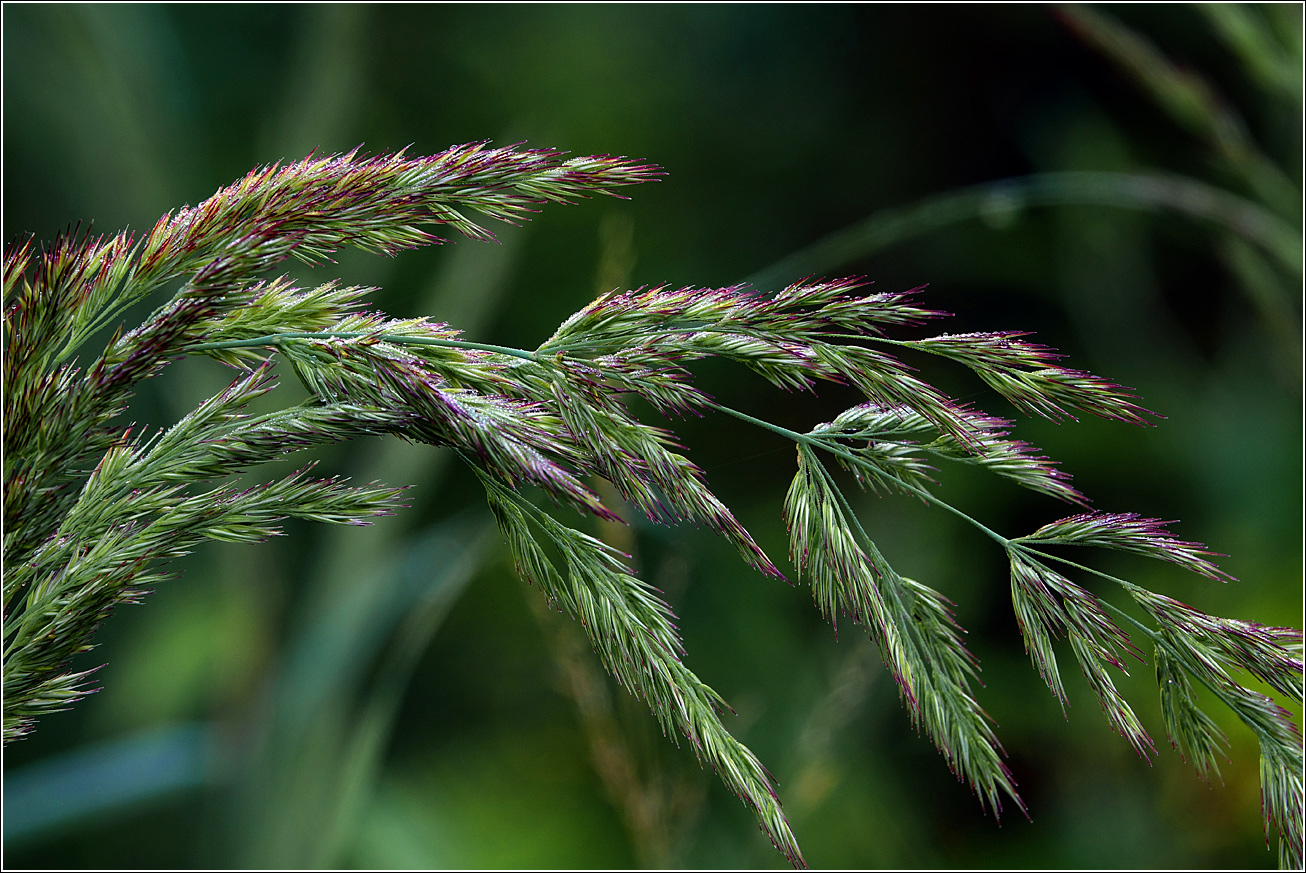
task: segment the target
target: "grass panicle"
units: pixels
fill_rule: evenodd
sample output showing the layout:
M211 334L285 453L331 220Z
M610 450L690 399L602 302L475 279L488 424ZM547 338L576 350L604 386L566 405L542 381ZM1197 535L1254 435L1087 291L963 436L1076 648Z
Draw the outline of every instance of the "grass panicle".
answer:
M644 422L628 401L637 397L667 418L726 414L794 441L799 465L783 503L793 564L825 619L860 624L880 649L911 720L996 815L1004 799L1024 810L993 723L980 704L979 668L945 594L896 572L858 517L826 459L870 492L910 495L974 525L1003 548L1009 561L1012 607L1032 663L1064 709L1069 700L1057 658L1073 657L1114 728L1144 757L1153 744L1112 678L1146 647L1154 658L1166 735L1203 777L1213 772L1228 741L1196 701L1199 685L1235 712L1260 740L1265 829L1277 832L1284 864L1302 861L1302 745L1297 726L1275 699L1242 683L1244 673L1302 704L1302 632L1213 616L1053 553L1063 546L1095 546L1160 560L1216 581L1229 579L1203 544L1173 538L1164 522L1127 512L1082 512L1011 539L941 500L944 462L969 464L1044 495L1086 508L1087 501L1057 464L1011 434L1012 422L959 402L923 381L898 353L937 355L966 367L1020 411L1062 421L1084 413L1138 425L1155 420L1128 388L1060 364L1061 355L1015 331L897 337L945 314L919 306L919 291L867 293L861 279L803 280L767 296L745 287L613 290L578 311L534 351L470 342L453 326L425 318L394 319L366 309L370 289L331 282L308 290L270 272L289 257L317 264L346 246L387 254L441 241L426 228L442 225L475 241L493 238L479 220L521 221L538 208L661 178L660 169L638 161L473 143L429 157L335 155L264 167L199 204L166 215L145 235L92 236L75 230L42 247L25 240L6 249L4 273L4 737L8 743L87 692L91 672L69 667L116 604L133 601L169 575L165 565L208 540L255 541L277 534L285 517L359 525L402 505L403 488L312 477L310 467L253 485L235 478L305 448L378 434L449 448L476 473L520 575L582 625L601 663L625 688L644 699L673 740L681 735L753 813L769 840L797 867L805 863L769 773L724 726L725 702L690 670L669 603L631 571L626 557L531 496L526 486L583 515L620 520L589 483L602 476L629 505L657 523L693 522L715 531L763 576L784 577L719 497L666 421ZM727 407L695 386L691 364L708 357L739 364L784 390L814 391L824 382L853 387L863 402L802 433ZM234 382L171 426L149 433L120 422L135 386L183 356L206 356L239 371ZM254 415L248 404L277 396L272 366L286 362L310 395L301 403ZM117 328L121 313L169 286L177 290L134 330ZM1088 586L1114 585L1133 613ZM109 328L118 330L97 354L86 345Z

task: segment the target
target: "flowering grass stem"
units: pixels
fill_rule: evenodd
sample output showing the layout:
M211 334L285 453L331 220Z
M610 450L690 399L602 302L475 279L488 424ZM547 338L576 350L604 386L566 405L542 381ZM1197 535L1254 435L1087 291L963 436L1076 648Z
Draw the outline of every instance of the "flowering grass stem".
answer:
M634 395L668 417L713 409L794 441L798 466L783 503L792 564L835 629L841 615L862 626L878 647L911 720L996 816L1004 798L1026 810L976 686L979 666L943 593L892 568L819 454L831 456L864 489L912 495L956 515L1002 546L1009 560L1012 607L1033 665L1063 707L1068 702L1056 655L1068 647L1111 724L1144 757L1154 745L1111 677L1137 650L1112 615L1154 643L1161 707L1170 741L1206 776L1224 737L1193 697L1192 675L1252 728L1261 742L1265 827L1278 831L1284 864L1302 859L1302 738L1287 711L1233 677L1241 669L1301 702L1301 631L1220 618L1052 554L1043 547L1095 546L1163 560L1211 579L1227 579L1204 546L1171 537L1165 522L1129 513L1080 512L1017 538L1004 537L934 494L931 460L969 464L1066 503L1088 505L1055 463L1008 434L1012 424L945 395L884 349L918 350L962 364L1022 412L1059 421L1086 414L1137 425L1156 419L1127 388L1057 363L1062 356L1015 331L893 338L884 333L943 316L916 304L916 292L864 294L858 279L800 281L768 297L743 288L643 288L605 294L573 315L534 351L463 340L451 326L423 318L393 320L363 307L368 289L328 284L305 290L265 273L290 256L315 263L345 245L387 253L439 241L418 226L440 223L475 240L491 237L469 214L516 221L544 203L563 203L661 177L657 167L606 156L567 159L551 150L492 149L481 142L427 157L339 155L262 168L195 207L164 216L146 237L64 238L35 253L29 243L8 249L4 268L4 737L9 742L87 693L88 673L68 669L112 610L168 576L161 567L207 540L258 541L277 534L285 517L360 525L403 506L404 488L310 478L310 468L248 488L235 477L302 449L383 433L452 450L477 476L520 575L580 623L605 669L652 710L669 736L681 736L753 813L762 832L796 867L805 863L767 769L723 725L727 703L691 671L670 603L632 571L629 558L523 495L526 485L585 515L621 521L589 483L606 478L624 502L659 524L692 521L717 533L762 575L784 577L688 457L671 429L642 421L625 402ZM698 390L689 363L715 357L746 367L779 388L811 390L828 381L858 389L865 401L804 434L734 409ZM231 385L167 428L147 436L119 423L132 388L183 355L206 355L239 371ZM117 337L84 370L68 360L95 331L176 278L181 288L139 327ZM1156 625L1151 628L1052 569L1051 563L1117 582ZM273 362L287 361L310 398L272 413L250 415L247 405L274 390Z

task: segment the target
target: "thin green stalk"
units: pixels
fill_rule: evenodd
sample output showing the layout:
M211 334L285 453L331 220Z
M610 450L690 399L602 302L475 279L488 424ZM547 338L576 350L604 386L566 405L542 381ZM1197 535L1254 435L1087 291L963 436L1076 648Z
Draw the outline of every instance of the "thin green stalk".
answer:
M838 487L828 469L818 461L816 465L828 488L833 492L843 511L851 519L857 534L861 537L863 548L868 549L868 556L873 555L883 559L873 540L865 530L842 490ZM902 602L901 593L897 584L883 586L892 597L900 613L904 615L911 613ZM904 630L911 635L918 649L923 652L926 648L917 627L908 621Z
M273 334L250 339L201 344L188 347L188 351L199 351L275 345L282 339L322 339L373 336L388 342L490 351L537 362L541 361L540 353L509 347L459 340L396 336L387 334L376 335L360 332L304 332ZM861 464L862 460L836 443L794 431L709 400L709 407L800 443L820 448L856 464ZM920 488L893 476L898 484L930 503L950 511L1005 547L1011 541L967 514ZM546 350L552 354L562 354L569 346L560 346ZM569 344L576 348L581 344ZM714 331L725 333L732 331Z
M397 336L388 334L377 335L361 332L301 332L275 334L249 339L200 344L188 347L187 351L199 351L275 345L283 339L321 339L375 336L379 339L397 344L430 345L444 347L489 351L538 362L542 360L539 353L515 348L460 340ZM835 443L788 429L709 400L707 406L788 438L796 442L817 447L858 465L862 459ZM897 478L893 477L905 489L911 491L932 504L950 511L1005 547L1011 541L967 514L920 488ZM569 346L561 346L549 349L549 353L562 354ZM713 331L724 333L732 331Z
M1106 600L1098 599L1100 604L1127 622L1147 637L1159 648L1164 648L1172 659L1180 664L1184 663L1183 653L1162 635L1156 632L1119 607ZM1188 673L1236 714L1253 732L1262 743L1275 741L1254 720L1244 717L1236 701L1231 698L1220 688L1215 685L1202 673L1188 669ZM1025 553L1048 559L1115 583L1126 589L1132 584L1106 573L1060 556L1032 548L1018 541L1012 541L1012 547Z
M742 412L710 401L707 405L712 408L771 431L797 442L820 448L830 453L844 458L855 464L861 465L864 460L835 443L791 430L754 417ZM995 532L977 520L924 490L890 474L886 474L905 489L914 493L933 505L946 509L963 519L1005 547L1011 540Z
M1010 547L1029 555L1033 555L1060 563L1116 583L1123 587L1127 587L1130 583L1106 573L1077 563L1061 556L1041 551L1028 546L1015 539L1010 542ZM1162 638L1135 618L1109 602L1104 600L1099 600L1102 604L1129 622L1152 639L1157 644L1162 643Z

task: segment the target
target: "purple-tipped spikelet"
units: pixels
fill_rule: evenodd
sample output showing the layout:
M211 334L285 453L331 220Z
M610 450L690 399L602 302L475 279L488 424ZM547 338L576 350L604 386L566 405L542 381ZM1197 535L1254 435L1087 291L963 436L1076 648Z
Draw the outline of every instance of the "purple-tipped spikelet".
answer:
M1128 739L1141 758L1156 753L1153 742L1104 669L1104 663L1126 672L1125 664L1119 656L1128 653L1142 661L1141 654L1132 644L1128 635L1111 620L1096 597L1059 573L1013 548L1009 550L1013 606L1027 649L1041 676L1064 709L1068 701L1052 648L1052 640L1065 636L1078 663L1114 729Z
M1211 616L1181 602L1134 586L1131 591L1138 603L1145 609L1169 632L1177 638L1188 638L1202 642L1217 662L1228 666L1237 665L1248 670L1282 693L1301 699L1303 668L1302 648L1303 634L1297 629L1262 625L1257 623Z
M1093 512L1073 516L1049 523L1021 540L1032 543L1097 546L1135 553L1173 563L1217 581L1237 581L1219 568L1208 558L1220 556L1200 543L1177 540L1165 529L1172 522L1146 518L1134 513Z

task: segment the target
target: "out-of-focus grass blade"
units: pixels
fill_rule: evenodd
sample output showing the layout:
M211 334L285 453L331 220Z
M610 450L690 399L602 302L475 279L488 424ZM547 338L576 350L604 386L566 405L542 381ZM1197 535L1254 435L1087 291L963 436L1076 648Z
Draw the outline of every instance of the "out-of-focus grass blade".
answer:
M478 567L491 540L492 525L484 514L457 518L436 526L406 545L392 547L392 558L380 564L369 578L356 578L358 595L335 601L331 610L308 623L288 655L284 669L277 678L262 735L237 798L247 831L238 847L243 867L309 867L332 864L330 857L348 836L339 829L362 801L380 759L403 690L418 658ZM363 691L364 679L380 660L367 689Z
M271 114L265 123L264 150L269 158L297 159L314 149L331 151L356 145L357 141L350 141L359 116L358 108L367 90L364 59L367 55L367 38L372 10L365 4L313 4L305 7L301 36L294 48L290 74L277 112Z
M1200 3L1194 7L1205 15L1217 35L1237 56L1248 73L1262 89L1285 101L1299 106L1302 98L1302 80L1301 59L1275 35L1264 15L1264 7L1234 3ZM1283 4L1296 8L1300 27L1300 7L1295 4Z
M1306 52L1306 37L1303 33L1303 7L1295 3L1280 3L1278 4L1263 4L1260 8L1267 20L1270 28L1287 50L1294 63L1300 65Z
M334 814L321 840L310 844L315 856L309 857L310 866L335 867L341 850L352 833L373 786L406 686L423 653L491 545L498 541L496 528L484 518L471 533L460 533L465 548L455 564L445 563L444 583L430 590L423 600L410 605L403 620L391 640L347 740L340 761L340 789L334 804ZM447 543L428 540L409 552L405 574L414 577L430 573L430 566L449 560Z
M1279 369L1288 380L1300 384L1301 370L1302 336L1300 330L1301 315L1291 303L1294 292L1281 272L1274 269L1261 252L1235 237L1227 236L1221 244L1221 254L1226 264L1257 310L1262 320L1270 329L1276 340L1280 354Z
M841 661L836 674L832 676L829 686L794 737L786 767L790 774L785 783L792 786L792 799L788 804L791 815L800 820L821 806L845 776L837 758L836 741L846 730L866 701L873 687L884 671L877 649L865 638L856 641Z
M1124 173L1081 171L1066 171L1036 174L977 185L933 196L905 208L883 210L788 256L744 280L764 291L774 291L804 276L825 274L889 247L960 222L988 216L1011 216L1023 209L1036 206L1095 205L1150 211L1166 210L1212 223L1262 248L1295 276L1302 276L1303 268L1300 233L1258 204L1192 178L1151 173Z
M1176 122L1208 143L1231 169L1241 175L1260 201L1281 215L1295 217L1300 214L1300 195L1293 183L1251 140L1242 122L1199 74L1176 67L1147 39L1114 19L1092 9L1074 4L1056 6L1057 14L1073 33L1121 68Z
M213 727L205 722L169 725L109 742L86 746L34 763L5 774L3 797L3 830L6 849L36 837L68 828L89 819L143 806L175 794L203 786L217 776Z
M23 10L50 37L38 47L6 44L6 66L20 64L39 72L33 79L43 85L36 99L20 90L11 111L24 122L7 126L7 134L42 162L58 168L51 176L70 180L61 196L84 217L94 217L111 228L121 224L150 222L178 201L204 193L186 188L197 177L195 156L204 152L196 141L198 126L193 108L200 102L187 73L184 51L166 9L156 3L109 7L95 4L52 4ZM80 123L69 123L69 106L75 106ZM58 151L47 147L51 140L66 145Z
M390 558L379 561L371 575L358 578L346 597L334 599L327 610L306 624L288 655L279 679L283 686L283 705L290 730L306 726L333 694L350 693L375 664L398 628L405 627L413 610L422 608L428 600L456 595L479 564L485 544L480 541L487 519L460 516L432 527L410 541L389 544Z

